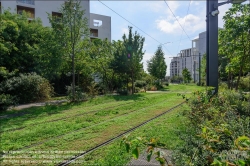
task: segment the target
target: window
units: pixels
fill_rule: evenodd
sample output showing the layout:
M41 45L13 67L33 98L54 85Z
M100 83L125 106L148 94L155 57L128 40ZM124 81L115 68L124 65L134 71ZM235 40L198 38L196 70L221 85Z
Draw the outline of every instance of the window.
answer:
M98 30L96 29L90 29L90 36L93 37L98 37Z
M33 8L25 7L21 6L17 6L17 14L18 14L22 15L24 11L26 13L30 19L34 19L35 17L35 9Z
M17 2L28 4L33 5L35 4L35 0L17 0Z
M56 23L57 22L61 21L62 15L62 13L54 12L52 12L52 16L54 20L55 18Z

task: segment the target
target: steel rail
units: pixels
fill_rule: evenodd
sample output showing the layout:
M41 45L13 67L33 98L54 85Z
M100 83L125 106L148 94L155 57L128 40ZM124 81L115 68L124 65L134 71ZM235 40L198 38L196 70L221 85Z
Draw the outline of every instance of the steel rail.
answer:
M155 119L156 119L162 116L178 107L185 103L187 101L185 101L181 103L162 113L142 123L122 133L96 146L87 150L82 153L80 153L80 154L73 157L68 160L58 164L58 166L66 166L73 162L74 161L95 150L99 148L107 145L117 139L123 136L124 135L129 133L137 129L154 120Z

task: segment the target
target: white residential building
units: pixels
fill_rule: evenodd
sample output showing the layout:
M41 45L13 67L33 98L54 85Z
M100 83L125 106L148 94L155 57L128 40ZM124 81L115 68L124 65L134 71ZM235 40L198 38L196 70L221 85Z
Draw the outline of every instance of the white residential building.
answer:
M187 68L191 74L192 79L196 82L200 81L199 80L199 54L201 55L200 60L201 61L203 56L206 52L206 32L201 32L198 37L192 40L192 48L181 50L179 54L171 60L170 67L170 75L171 79L173 76L182 76L182 72L184 68Z
M23 11L30 14L29 15L29 19L31 20L39 17L42 21L44 26L50 26L50 23L48 18L48 14L52 14L52 16L62 16L62 15L59 11L60 8L62 4L66 2L66 0L56 0L52 1L38 0L0 0L0 9L5 10L10 9L11 12L16 12L21 15ZM83 10L85 10L85 15L84 15L88 20L88 22L90 30L90 34L92 34L91 38L98 38L103 39L107 38L110 42L111 40L111 18L112 17L95 14L90 13L90 5L89 0L85 0L80 2Z

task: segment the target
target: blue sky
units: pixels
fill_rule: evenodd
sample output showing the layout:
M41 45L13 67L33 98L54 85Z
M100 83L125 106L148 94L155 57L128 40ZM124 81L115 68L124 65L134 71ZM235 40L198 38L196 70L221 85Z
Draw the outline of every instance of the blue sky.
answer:
M206 2L204 1L187 1L166 1L167 4L163 1L158 0L156 1L105 1L100 2L95 0L96 1L90 1L90 12L93 13L111 16L111 28L112 40L121 40L124 33L128 35L128 26L133 26L133 31L138 31L145 39L144 47L145 53L143 60L144 70L146 70L146 61L150 59L153 55L160 43L164 43L171 42L164 45L163 50L165 54L165 60L168 66L167 75L169 75L169 65L172 57L177 55L181 49L191 48L192 46L191 40L198 36L198 34L206 30L206 24L205 20L206 16ZM222 17L231 5L227 4L219 8L220 13L219 16L219 27L223 27L223 22ZM116 12L129 21L128 22L115 13ZM173 12L178 19L179 23L176 20L172 13ZM184 33L180 26L180 22L185 31ZM111 10L102 4L103 3L113 10ZM189 2L190 3L189 12L188 10ZM168 7L167 3L172 11ZM131 23L135 25L134 27Z

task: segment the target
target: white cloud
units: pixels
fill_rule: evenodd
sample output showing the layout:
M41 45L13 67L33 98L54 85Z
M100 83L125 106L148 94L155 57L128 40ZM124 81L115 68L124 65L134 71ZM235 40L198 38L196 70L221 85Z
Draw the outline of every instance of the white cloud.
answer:
M163 1L148 1L150 2L145 2L143 3L144 7L145 8L149 11L157 13L163 13L168 15L172 13L171 12L168 8L165 2ZM169 6L174 13L175 13L175 11L179 8L180 4L178 1L167 1L168 6Z
M157 28L166 33L180 33L182 30L181 26L180 28L179 22L182 25L187 33L193 33L197 31L201 30L205 28L205 20L203 17L199 17L192 14L188 14L187 16L183 17L178 17L179 24L177 20L172 21L167 19L160 19L156 20ZM185 22L185 27L184 25Z
M121 28L121 32L123 36L123 34L128 35L129 33L129 29L127 28Z
M144 71L147 71L147 61L151 59L150 58L154 55L154 53L150 53L146 52L143 56L143 61L142 59Z

